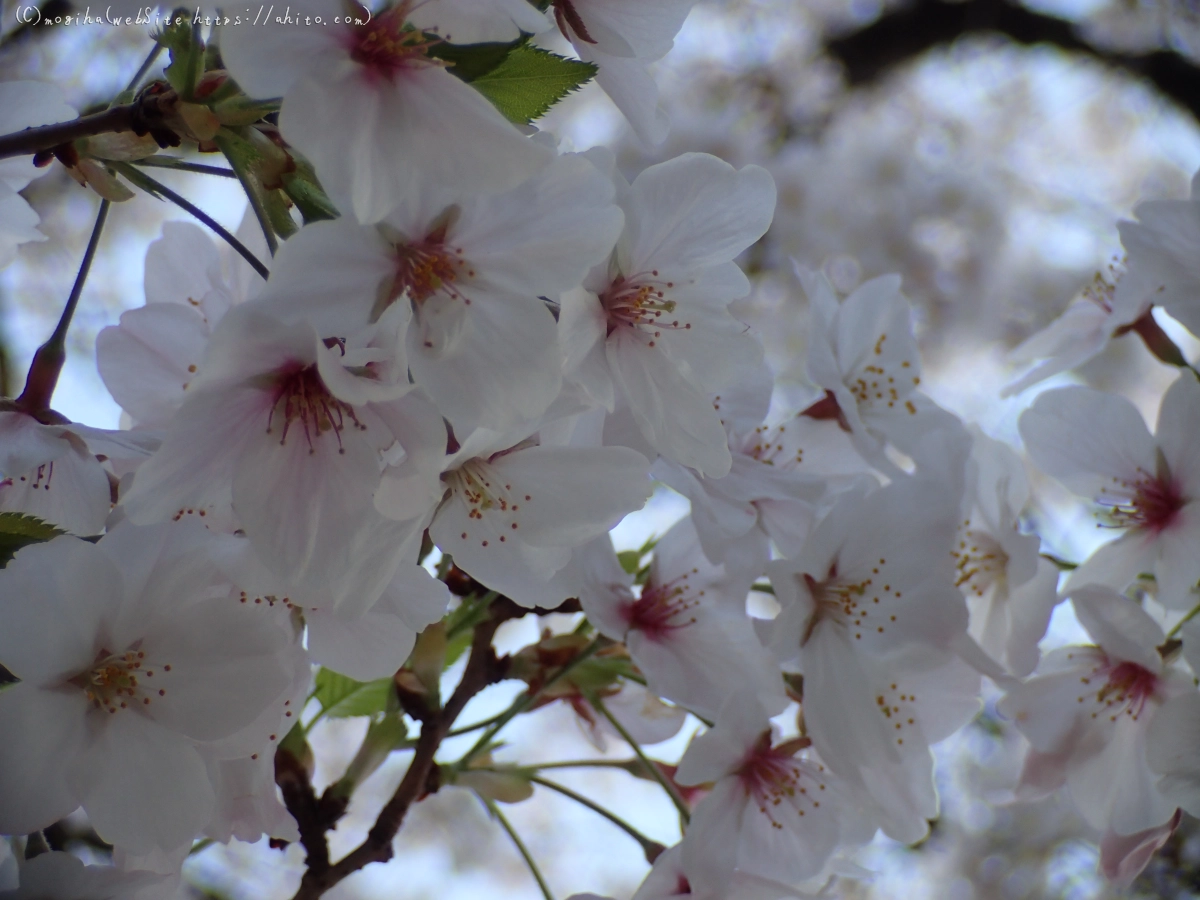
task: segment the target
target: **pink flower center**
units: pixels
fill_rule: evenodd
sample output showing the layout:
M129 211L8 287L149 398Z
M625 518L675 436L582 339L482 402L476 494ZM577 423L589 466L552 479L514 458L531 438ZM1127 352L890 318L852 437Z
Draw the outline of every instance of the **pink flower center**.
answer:
M638 630L655 643L665 641L672 633L695 623L696 619L692 612L700 603L705 591L701 589L692 593L688 582L689 576L698 570L694 570L662 584L649 582L645 585L639 598L626 604L621 610L630 630Z
M760 812L768 818L773 828L780 829L785 827L783 812L790 816L796 812L801 817L806 815L806 805L810 810L820 808L819 794L826 786L786 748L772 748L768 731L762 735L742 763L736 774L746 796L755 802Z
M1080 680L1087 686L1102 677L1104 682L1094 696L1099 708L1092 712L1092 719L1106 714L1114 723L1119 715L1125 714L1137 720L1148 702L1154 700L1158 691L1160 679L1155 673L1133 662L1125 661L1113 665L1106 660L1094 670L1091 675ZM1082 704L1087 699L1085 694L1078 699Z
M1180 510L1187 502L1177 482L1171 478L1164 465L1160 465L1161 474L1151 475L1139 469L1139 478L1132 482L1114 477L1112 486L1097 498L1097 503L1104 507L1110 522L1108 527L1125 528L1144 528L1156 534L1171 526Z
M427 50L441 42L441 38L431 38L423 32L405 24L412 5L411 0L406 0L378 15L365 25L356 26L346 32L345 42L351 59L363 66L368 81L394 81L401 71L433 65L443 65L442 61L430 58ZM365 11L362 18L367 18Z
M663 315L672 315L676 307L676 301L665 299L666 289L674 288L674 282L658 280L658 270L631 276L617 276L599 298L608 320L608 335L621 328L639 331L649 336L648 346L654 347L663 329L690 330L692 324L675 318L665 319Z
M268 418L267 434L273 434L276 427L276 417L283 420L279 444L285 445L290 433L302 432L311 454L316 453L316 443L324 433L333 432L341 455L345 452L342 442L342 431L349 426L365 431L367 427L359 422L352 406L332 396L323 382L315 364L283 371L276 376L274 398Z

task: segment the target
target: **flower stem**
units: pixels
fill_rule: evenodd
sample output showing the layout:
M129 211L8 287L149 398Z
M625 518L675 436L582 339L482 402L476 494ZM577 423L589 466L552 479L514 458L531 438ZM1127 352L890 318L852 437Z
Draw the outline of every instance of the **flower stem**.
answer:
M665 849L664 845L650 839L638 831L630 824L596 802L564 786L537 776L530 776L530 781L561 794L588 808L607 819L634 839L641 847L649 863L653 863Z
M605 641L598 637L536 690L522 694L502 713L498 716L493 724L483 733L472 747L454 766L459 770L465 769L474 758L484 751L496 734L517 715L526 710L541 693L559 681L577 666L594 654Z
M151 156L131 161L134 165L148 167L163 168L200 174L214 175L232 179L237 177L233 170L227 168L187 162L173 156Z
M686 803L655 762L647 757L639 744L619 721L607 708L598 696L588 696L588 700L612 725L629 745L648 772L655 779L668 795L676 807L685 826L690 821L690 812Z
M1058 568L1063 571L1070 571L1078 568L1079 564L1070 562L1054 555L1044 552L1040 554L1041 558L1048 560Z
M1167 632L1166 637L1168 640L1175 637L1186 623L1198 615L1200 615L1200 604L1197 604L1178 622Z
M23 391L16 403L22 409L35 412L48 409L66 356L65 341L72 319L94 258L111 203L105 198L100 204L94 226L74 283L57 325L50 338L35 352Z
M159 194L184 209L206 225L238 252L257 273L266 280L269 275L269 269L230 232L185 198L143 172L126 163L114 162L112 166L127 177L134 184L151 193Z
M131 90L135 88L150 69L162 51L163 45L156 41L154 46L137 71L128 84L126 90Z
M470 725L451 730L446 736L448 738L460 736L489 726L498 721L504 714L503 712L496 715Z
M545 900L555 900L536 863L518 834L493 801L481 795L477 795L505 830L519 852L537 883Z

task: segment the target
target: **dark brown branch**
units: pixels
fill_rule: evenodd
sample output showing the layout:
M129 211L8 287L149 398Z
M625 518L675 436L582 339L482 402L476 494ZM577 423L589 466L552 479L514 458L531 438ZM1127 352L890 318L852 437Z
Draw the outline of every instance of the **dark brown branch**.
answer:
M285 806L297 823L301 842L307 852L306 865L311 869L327 870L329 863L328 843L325 836L329 826L326 821L312 787L307 767L286 747L281 745L276 751L274 763L275 769L275 781L280 788Z
M969 35L990 33L1001 35L1020 45L1048 44L1070 52L1082 54L1127 73L1149 80L1159 92L1189 111L1200 121L1200 69L1169 49L1134 55L1100 47L1085 40L1072 22L1035 12L1011 0L973 0L951 4L938 0L919 0L890 12L862 30L826 40L826 51L842 64L849 86L863 86L875 82L899 65L930 50Z
M161 92L146 91L132 103L115 107L70 121L28 128L11 134L0 136L0 159L41 153L45 154L81 138L108 133L132 132L139 136L151 134L161 147L178 146L180 139L165 123L166 118L175 112L179 98L173 90Z
M505 667L495 654L492 643L496 631L503 622L528 612L509 602L492 604L490 617L475 628L471 652L461 680L447 703L424 723L408 770L391 798L380 813L363 843L340 861L332 865L312 859L312 849L305 843L310 855L309 865L294 900L314 900L347 876L373 862L385 862L393 856L392 841L398 832L409 809L414 803L438 789L437 770L434 761L436 752L469 700L485 687L504 677Z

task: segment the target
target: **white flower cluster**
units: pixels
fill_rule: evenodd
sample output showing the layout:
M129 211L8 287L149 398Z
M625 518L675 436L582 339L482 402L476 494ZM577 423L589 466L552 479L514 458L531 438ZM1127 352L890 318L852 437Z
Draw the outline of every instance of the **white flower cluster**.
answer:
M315 664L358 681L389 679L411 693L427 662L416 641L451 610L450 558L459 596L553 610L576 597L589 625L650 693L707 723L665 783L690 819L680 844L659 856L636 900L682 896L783 900L817 894L877 830L906 844L924 839L938 812L931 748L979 714L983 675L1007 691L999 707L1032 745L1016 793L1031 797L1066 785L1089 824L1105 834L1101 864L1113 880L1130 881L1179 822L1178 807L1200 814L1200 629L1184 623L1171 634L1126 591L1136 586L1178 617L1199 602L1200 383L1186 368L1165 396L1155 436L1128 401L1082 387L1044 392L1020 421L1032 463L1090 501L1119 536L1073 570L1059 595L1057 569L1021 525L1032 495L1021 456L935 404L921 389L921 360L898 276L875 278L841 298L822 272L795 272L810 305L806 363L812 394L799 408L779 408L759 340L728 311L751 287L735 259L768 230L776 189L766 170L687 153L624 180L605 151L564 152L548 134L526 135L432 50L442 41L503 43L557 24L642 136L654 140L666 128L646 66L668 51L690 1L552 0L551 17L518 0L433 0L379 10L366 26L226 30L220 49L229 76L252 101L282 96L276 139L309 162L340 216L304 224L272 256L248 219L241 242L271 264L267 280L192 224L170 223L146 255L146 302L99 335L98 368L127 419L125 431L89 429L20 401L0 401L0 511L36 517L59 535L21 548L0 572L0 663L17 680L0 690L0 834L31 835L82 808L119 867L84 869L60 853L31 858L4 897L167 896L195 839L307 841L276 793L276 749L303 714ZM1155 203L1124 229L1129 271L1105 320L1104 340L1158 303L1192 328L1200 223L1195 203ZM650 497L654 477L689 499L692 513L641 552L617 554L607 532ZM68 116L36 86L0 85L0 131ZM1038 653L1055 604L1067 596L1096 645ZM624 736L669 737L683 725L656 701L619 707ZM30 238L29 211L0 170L4 248ZM446 558L439 581L420 563L433 544ZM303 12L333 18L341 3L303 0ZM414 706L424 737L436 733L431 709ZM595 699L579 682L572 702Z

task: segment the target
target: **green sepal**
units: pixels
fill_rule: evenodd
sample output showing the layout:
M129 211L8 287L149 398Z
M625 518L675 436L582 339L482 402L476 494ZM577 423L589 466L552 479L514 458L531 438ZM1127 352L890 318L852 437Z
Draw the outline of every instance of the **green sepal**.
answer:
M594 77L598 70L594 64L565 58L538 48L522 45L513 49L501 64L485 74L471 81L471 85L487 97L506 118L517 124L528 124L545 113L556 103Z
M281 175L284 190L300 211L306 224L318 221L340 218L340 213L318 183L311 167L297 159L297 170Z
M634 550L625 550L617 553L618 560L623 570L628 574L633 575L637 573L642 555L640 551Z
M21 548L32 544L48 541L63 534L62 530L38 518L14 512L2 512L0 516L0 568L4 567Z
M282 103L278 100L258 100L248 97L239 91L231 79L206 100L223 125L233 127L247 126L255 123L280 109ZM232 86L234 93L228 96L223 95L227 88Z
M391 677L368 682L360 682L323 667L316 674L314 696L327 717L337 718L368 716L387 711L394 702L395 694Z
M274 232L283 239L287 239L298 231L299 227L291 215L287 194L280 190L264 191L264 206Z

